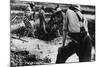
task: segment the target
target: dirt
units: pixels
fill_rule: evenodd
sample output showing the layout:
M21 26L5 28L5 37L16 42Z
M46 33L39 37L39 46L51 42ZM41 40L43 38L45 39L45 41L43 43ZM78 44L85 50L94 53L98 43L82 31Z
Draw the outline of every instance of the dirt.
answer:
M20 38L22 39L27 41L28 42L24 42L20 40L16 39L11 39L11 51L19 52L22 51L28 51L29 53L29 55L34 55L38 57L38 59L42 59L46 58L50 59L50 62L48 63L55 63L58 51L58 48L62 46L62 42L61 44L62 40L61 42L62 38L61 37L57 38L54 39L54 40L46 42L35 38L22 37L24 38ZM78 62L78 56L75 54L71 56L66 62ZM66 43L70 42L70 40L67 40Z

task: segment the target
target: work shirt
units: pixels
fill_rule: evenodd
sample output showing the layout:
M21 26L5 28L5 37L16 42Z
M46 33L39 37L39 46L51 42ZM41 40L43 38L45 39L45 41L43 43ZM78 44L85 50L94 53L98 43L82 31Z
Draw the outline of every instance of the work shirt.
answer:
M66 11L67 12L63 14L63 19L64 17L63 22L63 30L67 30L68 31L73 33L77 33L80 32L80 27L84 27L86 31L88 31L87 26L87 22L85 20L86 20L83 16L79 10L76 15L75 11L69 9ZM85 21L80 21L77 15L78 14L81 19L85 19L83 20ZM68 30L67 29L68 27Z

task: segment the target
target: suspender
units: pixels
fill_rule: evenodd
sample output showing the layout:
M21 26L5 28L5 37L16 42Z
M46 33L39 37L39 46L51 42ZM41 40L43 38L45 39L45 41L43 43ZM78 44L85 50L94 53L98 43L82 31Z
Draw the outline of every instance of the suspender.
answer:
M64 19L67 21L67 30L69 33L69 26L68 28L69 22L68 16L67 18ZM66 12L65 15L67 16Z
M69 32L70 32L69 29L68 24L69 26L69 21L68 17L66 18L65 16L65 21L67 28L66 30ZM74 11L76 14L78 18L81 23L84 23L84 18L82 16L82 19L76 11ZM80 32L83 31L85 31L84 27L80 27ZM66 16L67 16L66 12L65 15ZM67 24L66 22L67 20Z
M76 14L80 22L81 20L82 24L84 20L82 16L82 19L76 11L74 11Z
M76 14L80 22L84 23L84 18L83 17L81 18L78 13L74 11ZM86 31L83 25L81 28L80 26L80 32Z

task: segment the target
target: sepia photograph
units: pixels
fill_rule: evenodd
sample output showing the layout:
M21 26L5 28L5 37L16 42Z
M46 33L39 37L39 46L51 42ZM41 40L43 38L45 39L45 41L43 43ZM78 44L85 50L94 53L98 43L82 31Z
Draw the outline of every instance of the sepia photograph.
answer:
M66 3L54 3L33 1L15 0L10 0L10 65L11 67L26 66L45 65L56 64L61 64L66 63L64 64L70 63L89 62L94 62L95 60L95 52L96 54L95 47L95 18L96 20L95 13L95 5L74 4Z

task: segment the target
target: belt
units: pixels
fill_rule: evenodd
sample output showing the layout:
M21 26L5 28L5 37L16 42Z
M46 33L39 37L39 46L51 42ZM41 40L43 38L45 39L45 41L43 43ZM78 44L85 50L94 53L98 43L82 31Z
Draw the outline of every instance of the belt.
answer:
M70 32L67 34L70 36L86 36L87 34L87 32L85 31L81 31L83 32L74 32L76 33Z

